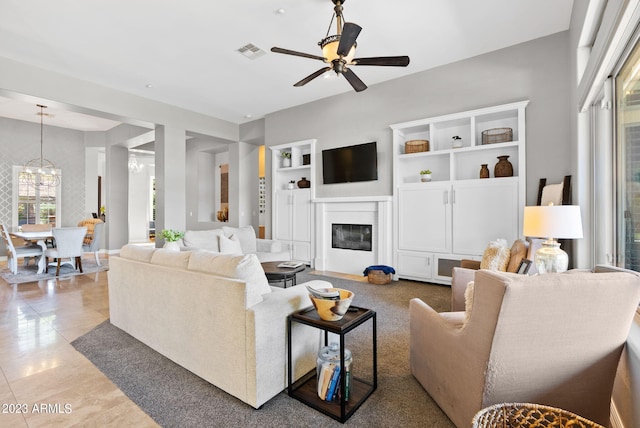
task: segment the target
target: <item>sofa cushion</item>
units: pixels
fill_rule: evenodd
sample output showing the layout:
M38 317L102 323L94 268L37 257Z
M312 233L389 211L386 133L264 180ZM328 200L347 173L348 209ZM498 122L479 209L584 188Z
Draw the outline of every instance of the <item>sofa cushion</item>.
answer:
M205 251L193 251L189 260L188 270L203 272L240 280L246 283L246 307L250 307L262 301L262 295L271 292L267 279L258 259L255 254L249 254L237 256L233 255L216 253Z
M149 263L156 250L155 248L129 244L122 247L120 251L120 257L137 261L145 262Z
M220 251L218 239L223 233L223 229L213 229L209 230L200 230L202 231L186 230L183 240L185 246L191 248L204 249L214 251Z
M229 254L242 255L243 253L239 239L236 235L231 235L231 237L227 237L223 235L220 235L219 238L220 252L224 254Z
M189 259L191 255L191 251L176 251L164 249L157 249L154 253L150 261L151 264L159 265L186 270L188 266Z
M239 239L243 254L253 253L257 253L256 234L254 228L250 225L239 228L226 226L223 227L224 235L228 237L235 236Z

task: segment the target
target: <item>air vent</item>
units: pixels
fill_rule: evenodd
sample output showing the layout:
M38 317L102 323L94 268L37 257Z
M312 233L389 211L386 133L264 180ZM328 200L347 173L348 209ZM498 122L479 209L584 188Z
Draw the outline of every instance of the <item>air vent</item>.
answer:
M250 43L236 50L244 56L250 59L256 59L261 56L265 54L266 52L260 48Z

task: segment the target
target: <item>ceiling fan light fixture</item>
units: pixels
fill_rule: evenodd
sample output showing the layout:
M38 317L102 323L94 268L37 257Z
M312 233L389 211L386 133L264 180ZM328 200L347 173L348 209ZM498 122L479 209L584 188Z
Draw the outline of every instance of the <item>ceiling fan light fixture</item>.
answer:
M332 63L334 59L338 59L341 57L337 52L340 40L340 35L332 35L325 38L318 43L322 49L324 59L325 57L325 62ZM347 64L350 64L355 56L356 46L357 48L357 43L354 43L349 52L343 59L345 60Z

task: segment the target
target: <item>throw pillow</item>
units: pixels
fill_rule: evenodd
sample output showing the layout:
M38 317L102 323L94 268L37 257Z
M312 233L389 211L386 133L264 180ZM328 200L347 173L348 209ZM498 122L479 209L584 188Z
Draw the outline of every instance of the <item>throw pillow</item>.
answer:
M516 273L522 260L522 259L526 258L528 248L528 244L524 241L519 239L514 242L511 248L509 262L506 271Z
M480 265L480 269L485 269L497 271L506 271L510 256L510 252L505 239L498 239L495 241L491 241L485 250Z
M226 237L230 237L234 235L238 238L242 249L242 253L246 254L251 253L256 253L257 251L256 234L254 228L250 225L238 228L226 226L223 227L224 234Z
M218 237L224 234L222 229L212 229L210 230L203 230L197 231L191 230L187 230L183 238L184 245L188 248L199 249L204 249L217 252L220 251L218 241Z
M223 235L219 235L219 240L220 252L224 254L229 254L242 255L243 253L239 239L234 235L229 238Z
M465 324L469 320L473 304L474 281L470 281L467 285L464 295L465 301Z

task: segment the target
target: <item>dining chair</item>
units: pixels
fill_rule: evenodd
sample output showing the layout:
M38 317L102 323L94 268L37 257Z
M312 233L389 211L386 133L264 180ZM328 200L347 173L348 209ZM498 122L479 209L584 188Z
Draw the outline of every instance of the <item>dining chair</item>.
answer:
M56 244L56 248L50 248L45 251L45 259L47 266L47 273L49 265L49 259L57 259L56 277L59 275L61 264L69 264L83 273L81 259L83 252L83 242L87 228L85 227L65 227L63 228L53 228L52 233ZM61 260L67 258L70 260L63 262Z
M33 257L38 259L43 256L43 252L40 246L27 245L15 247L9 233L7 228L3 223L0 227L3 240L5 244L7 255L7 266L14 275L18 273L18 266L17 259L21 257L27 258L28 257Z
M101 219L85 219L80 221L77 226L88 228L83 243L83 248L84 252L89 252L94 253L96 264L100 267L99 252L102 235L105 224Z

